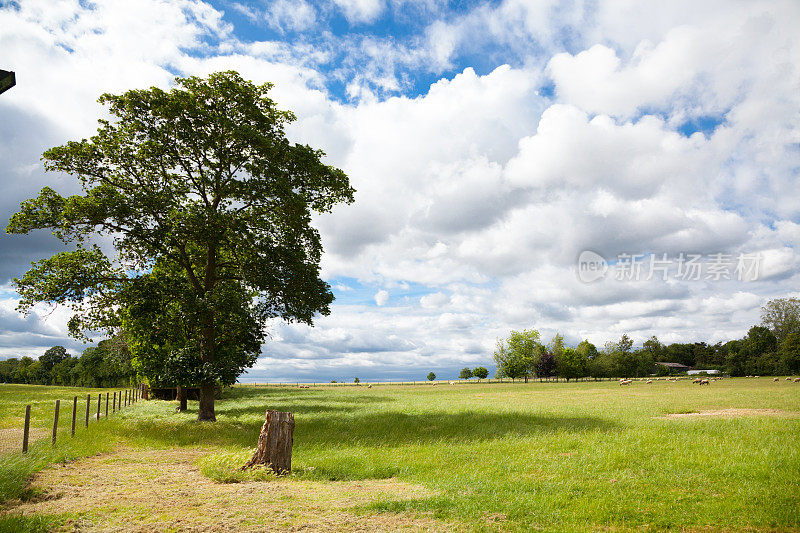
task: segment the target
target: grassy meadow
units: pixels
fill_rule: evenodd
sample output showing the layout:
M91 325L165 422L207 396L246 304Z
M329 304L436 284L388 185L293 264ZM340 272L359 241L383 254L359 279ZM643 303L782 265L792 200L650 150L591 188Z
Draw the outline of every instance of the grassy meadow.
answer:
M742 378L718 381L702 387L683 381L636 382L623 388L614 382L483 384L293 388L237 386L217 403L218 423L195 423L197 403L191 401L189 413L175 414L173 402L143 401L64 440L54 449L47 441L36 443L27 457L11 452L0 457L1 530L64 528L113 529L137 516L152 531L199 527L211 520L234 529L285 528L335 529L534 530L556 531L615 530L800 530L800 383ZM266 408L293 411L296 420L292 477L277 479L262 470L242 472L239 468L251 455ZM104 483L104 477L142 477L138 487L163 484L190 471L196 473L197 494L173 489L176 500L169 505L170 492L159 493L158 502L116 494L112 483L105 489L109 504L84 504L72 487ZM0 385L0 428L19 418L18 386ZM87 391L50 387L28 387L49 400ZM95 456L37 473L48 464L83 456ZM220 494L213 511L203 494Z

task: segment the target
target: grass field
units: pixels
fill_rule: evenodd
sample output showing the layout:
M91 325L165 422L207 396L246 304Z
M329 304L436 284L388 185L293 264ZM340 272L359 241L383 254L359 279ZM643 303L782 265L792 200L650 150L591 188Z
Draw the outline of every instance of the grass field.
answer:
M143 530L300 528L319 529L544 530L549 531L624 530L800 530L800 383L742 378L719 381L705 387L679 382L636 383L624 388L612 382L359 387L303 389L236 387L217 404L217 424L196 424L196 410L176 415L172 402L141 402L61 443L55 450L46 442L37 444L26 459L17 453L0 457L0 497L4 500L0 530L67 528L90 529L139 528ZM241 473L238 467L250 457L267 407L294 412L296 420L292 477L277 480L262 470ZM0 428L19 415L19 405L9 407L20 390L0 385ZM34 387L38 395L72 397L74 389ZM28 485L30 475L48 463L92 455L60 467L42 470Z

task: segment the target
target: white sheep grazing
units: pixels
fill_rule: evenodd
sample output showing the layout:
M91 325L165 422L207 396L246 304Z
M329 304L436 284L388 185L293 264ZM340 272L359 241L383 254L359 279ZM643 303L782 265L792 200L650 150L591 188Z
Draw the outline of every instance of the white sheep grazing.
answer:
M648 379L646 383L648 384L652 384L653 383L652 379Z
M708 379L703 379L700 381L700 385L706 384L707 385L711 384L710 383Z
M778 382L779 380L778 376L777 378L776 376L773 380L774 382Z
M703 381L702 380L701 378L695 378L692 383L695 384L699 384Z
M372 388L372 384L368 384L368 389L371 389Z
M455 385L455 382L450 381L449 384L451 385Z
M796 378L792 381L796 383L800 382L800 377Z
M786 377L785 379L786 381L790 381L793 379L790 377Z

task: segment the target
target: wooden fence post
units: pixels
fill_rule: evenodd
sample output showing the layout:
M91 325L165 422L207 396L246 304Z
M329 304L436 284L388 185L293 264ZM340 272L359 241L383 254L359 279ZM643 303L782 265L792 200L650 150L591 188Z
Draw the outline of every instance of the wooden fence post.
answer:
M76 422L77 400L77 396L74 396L73 401L72 419L71 424L71 436L73 437L75 436Z
M26 406L24 427L23 436L23 441L22 450L23 454L27 453L28 447L29 433L30 419L30 415L31 405Z
M115 413L116 411L117 396L117 392L115 390L113 394L112 413Z
M85 427L89 428L88 427L89 421L90 406L91 394L87 394L87 400L85 418Z
M126 388L125 393L125 399L124 404L127 408L128 402L128 391Z
M96 416L96 420L99 421L100 417L101 407L102 397L102 393L98 393L97 411Z
M109 394L107 391L106 395L105 408L105 417L108 418L109 399Z
M52 444L55 446L57 433L59 416L60 400L56 400L55 404L54 415L54 419L52 435Z

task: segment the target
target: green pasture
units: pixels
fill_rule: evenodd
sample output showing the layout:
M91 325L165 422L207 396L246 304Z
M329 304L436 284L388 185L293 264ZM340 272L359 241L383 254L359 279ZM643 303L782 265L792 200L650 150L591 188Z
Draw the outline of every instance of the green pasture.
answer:
M202 473L221 483L256 480L268 484L273 479L261 471L243 472L238 469L253 451L266 408L293 411L296 421L293 462L295 479L329 481L392 478L428 487L431 497L375 501L356 510L362 513L420 513L470 529L577 531L598 528L660 530L706 529L710 530L800 529L800 383L742 378L719 381L702 387L687 382L636 382L624 388L613 382L390 386L293 388L236 386L217 405L218 423L195 423L196 403L192 402L188 413L175 414L173 402L142 401L53 447L39 442L27 457L9 453L0 458L0 497L7 503L26 496L26 479L48 463L109 450L117 446L156 448L195 447L211 450L197 461ZM0 386L0 428L19 419L19 409L34 392L44 404L57 397L66 398L85 390L42 387ZM729 409L748 410L715 416L669 418L664 415Z

